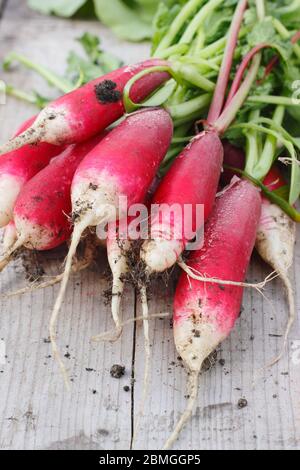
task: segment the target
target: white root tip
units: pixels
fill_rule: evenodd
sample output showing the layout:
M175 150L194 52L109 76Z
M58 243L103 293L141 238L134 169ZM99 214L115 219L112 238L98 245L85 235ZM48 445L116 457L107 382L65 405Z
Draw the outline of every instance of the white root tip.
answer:
M150 272L155 273L159 272L163 272L172 267L176 262L178 258L181 254L183 250L182 242L178 240L174 240L154 239L145 242L142 248L141 253L141 259L144 261Z
M12 256L18 249L22 247L25 241L25 239L21 237L15 243L2 257L0 261L0 274L4 269L7 266L11 260Z
M0 155L8 153L18 149L26 145L35 144L39 143L43 137L43 128L42 123L38 126L34 126L34 125L21 134L8 141L8 142L0 147Z
M187 406L184 412L181 416L178 422L175 427L173 432L164 445L162 450L167 450L171 448L177 440L181 432L187 423L191 418L198 394L198 384L199 372L193 372L189 377L189 397L188 401Z
M287 347L287 344L291 329L295 321L296 317L296 313L295 300L294 291L290 280L287 273L283 271L279 272L279 276L283 283L285 287L289 306L289 315L287 325L285 331L283 342L280 354L269 363L266 367L272 367L280 361L284 355Z
M106 342L115 343L119 339L122 334L123 330L123 325L121 321L120 315L120 311L122 295L124 290L124 283L120 279L120 275L114 276L113 283L112 294L111 309L112 315L115 325L115 329L111 331L105 332L96 336L92 337L92 342Z
M70 275L72 270L72 266L73 258L74 257L82 235L84 231L89 225L90 218L86 218L88 219L84 219L74 227L74 230L71 244L66 261L64 273L62 275L62 280L60 289L59 294L56 300L54 308L50 320L49 331L52 348L54 356L57 361L63 376L66 387L70 390L70 383L68 375L65 367L60 355L56 340L56 326L58 317L62 304L65 294Z
M142 399L138 415L137 415L132 442L132 448L136 440L136 437L138 434L140 423L144 413L145 404L147 397L149 385L149 381L151 364L151 351L149 331L149 311L148 306L147 291L144 285L140 290L142 309L144 336L145 360L145 365L144 374L142 395Z

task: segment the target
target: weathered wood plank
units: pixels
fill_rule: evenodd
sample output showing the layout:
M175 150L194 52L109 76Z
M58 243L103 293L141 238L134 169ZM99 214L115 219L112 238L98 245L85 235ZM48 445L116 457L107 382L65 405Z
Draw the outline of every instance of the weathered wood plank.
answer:
M300 431L299 427L300 405L298 393L300 383L299 364L300 350L300 330L299 317L292 332L287 353L281 362L271 369L260 370L278 354L282 339L271 336L281 334L285 329L287 309L281 284L279 280L269 284L265 292L268 301L255 291L246 290L244 298L244 311L229 339L222 344L218 352L218 360L210 371L203 372L200 382L198 405L192 420L184 431L175 448L182 449L300 449ZM151 322L152 330L152 371L148 398L145 408L145 414L136 443L136 448L159 449L172 429L185 406L186 374L179 361L172 340L172 333L169 320L156 320ZM135 407L136 411L141 398L141 386L143 378L144 364L143 335L139 327L137 338L135 369ZM150 313L170 311L170 298L172 297L173 285L168 293L158 287L150 303ZM263 265L256 254L252 263L248 278L253 281L263 280L269 271L267 266ZM295 262L295 286L299 285L299 264L300 248L298 244ZM248 407L239 410L238 403L240 398L247 398ZM299 355L293 354L293 349L297 346ZM299 307L299 289L297 289L297 304ZM225 364L219 362L220 358L224 360Z
M1 367L0 382L0 393L2 398L0 406L0 447L5 449L56 448L129 448L131 437L131 394L123 390L124 385L130 385L133 337L133 327L127 328L120 343L116 345L91 345L90 340L91 336L112 327L109 308L105 303L103 293L109 286L101 274L102 267L108 268L103 254L100 271L90 270L71 279L59 326L59 341L63 354L70 353L71 357L65 360L74 381L70 396L64 389L59 371L52 358L50 345L42 340L48 337L49 316L57 292L56 288L1 302L0 335L6 342L8 359L6 365ZM0 61L6 53L12 50L22 52L36 61L52 65L58 71L64 71L66 55L70 49L77 49L75 38L87 30L101 35L104 45L111 43L110 49L120 53L120 41L111 38L110 34L96 22L71 22L38 16L26 9L25 3L11 0L0 25L1 51ZM0 107L1 141L9 138L21 122L36 111L34 108L9 98L6 105ZM5 80L25 90L36 89L45 94L54 93L34 74L17 66L15 73L2 74ZM25 283L24 269L13 264L0 276L1 292L12 290ZM111 378L109 372L111 366L116 363L126 365L126 376L120 381ZM126 296L127 301L124 308L125 318L134 317L134 293L129 289ZM125 60L134 61L141 52L134 47L121 52ZM45 262L47 273L57 273L63 259L51 263ZM86 368L94 370L89 373Z
M50 345L43 341L48 335L48 323L57 288L1 302L0 337L5 339L7 347L7 364L0 367L0 448L7 449L72 449L89 448L122 449L129 448L131 439L131 394L123 390L124 385L130 385L131 367L133 359L135 380L133 405L136 413L141 399L141 387L144 364L143 341L141 325L136 327L137 342L134 346L134 327L127 325L121 342L116 345L92 345L89 341L92 335L112 326L108 309L101 294L108 287L102 272L106 264L103 256L98 270L91 269L71 280L65 304L59 323L59 343L64 354L70 353L71 358L65 360L74 380L71 395L66 394L56 363L52 360ZM211 370L203 373L200 385L199 406L177 445L178 449L294 449L300 447L300 410L299 395L300 377L296 354L300 339L299 318L292 332L288 353L278 366L259 374L260 369L278 352L281 339L268 335L281 334L285 325L287 308L280 282L276 281L265 290L276 310L275 315L270 304L255 292L245 291L244 312L231 336L221 347L217 357L225 360L224 366L217 362ZM124 45L96 22L67 21L39 16L26 9L25 2L10 0L0 23L1 58L12 49L23 53L42 63L53 65L57 71L63 71L67 51L76 47L74 39L87 30L101 35L105 47L131 63L147 55L148 45ZM169 319L150 321L153 334L151 386L135 448L159 449L185 405L184 397L186 376L175 351ZM24 119L35 112L34 108L9 99L6 106L0 106L0 141L6 140ZM35 74L17 68L14 74L2 74L5 80L27 90L35 88L47 94L53 94ZM158 284L154 289L155 295L150 304L151 313L171 311L171 301L175 281L171 281L169 290ZM14 289L24 284L24 270L19 263L10 266L0 277L0 292ZM255 256L248 278L260 280L270 271ZM124 316L129 319L135 315L135 298L133 292L128 288L124 304ZM110 378L109 369L114 363L125 364L127 373L121 381ZM38 255L49 273L56 273L60 263L51 255ZM299 279L300 249L297 245L294 273L298 311L300 303ZM243 397L248 400L248 406L241 411L237 406L238 399ZM261 377L253 389L252 382L257 376Z

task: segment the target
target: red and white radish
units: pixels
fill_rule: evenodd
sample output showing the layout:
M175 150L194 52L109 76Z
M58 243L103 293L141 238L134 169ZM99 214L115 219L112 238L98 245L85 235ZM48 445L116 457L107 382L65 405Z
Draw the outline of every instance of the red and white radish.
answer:
M149 274L162 272L173 266L185 249L188 242L192 239L184 232L184 228L190 226L197 231L208 217L213 206L218 186L223 160L223 148L219 137L215 131L205 131L194 138L191 142L176 159L173 165L159 186L152 200L152 204L159 205L160 209L156 216L152 218L150 227L151 239L146 241L142 246L141 257L145 263ZM191 213L182 210L182 217L176 217L176 214L170 212L170 208L176 204L183 208L189 204L192 209ZM197 220L197 205L203 205L204 211L204 220Z
M166 206L160 211L159 219L155 218L151 221L151 228L152 240L146 242L142 248L141 257L144 261L147 269L150 274L164 271L174 265L184 250L188 241L194 237L188 238L183 234L184 223L177 217L170 220L170 204L178 203L182 208L182 212L184 216L184 207L187 203L192 206L192 225L197 233L203 221L196 222L196 205L204 205L204 215L207 219L212 207L222 167L223 157L223 147L219 136L230 125L238 110L245 100L255 78L258 66L252 67L247 77L236 94L235 101L222 113L228 83L239 32L247 5L247 0L241 0L237 6L231 23L221 67L220 72L208 116L207 129L198 135L176 160L173 166L161 184L154 199L158 204Z
M102 140L105 134L100 135L102 136L95 137L86 143L70 146L59 156L53 160L50 164L31 179L24 187L16 201L13 214L13 218L17 234L17 240L13 246L8 250L0 262L0 269L3 269L8 263L13 253L22 246L28 248L42 251L51 249L60 245L70 237L72 230L72 225L69 219L71 212L71 199L70 195L73 176L79 164L91 149Z
M123 92L126 85L132 77L145 70L155 66L168 66L167 62L157 59L152 59L130 66L126 66L119 69L90 82L82 87L59 98L42 110L33 124L23 133L16 137L0 148L0 154L19 148L26 144L35 144L39 142L45 142L57 145L63 145L83 142L104 130L111 124L121 118L125 111L123 101ZM155 71L140 78L132 87L130 97L134 102L142 101L162 84L170 78L169 72Z
M296 241L296 223L278 206L262 196L262 214L258 228L256 240L256 248L262 259L272 267L279 275L286 289L289 306L289 318L284 337L284 342L281 352L277 358L272 361L271 366L279 361L283 355L285 350L289 334L296 317L296 313L294 292L291 281L289 277L289 268L293 265L294 253L294 249ZM280 172L275 165L264 180L264 185L271 191L284 187L286 183Z
M289 306L289 318L284 337L284 341L282 350L279 356L272 361L271 365L275 364L282 356L286 347L288 337L296 315L294 292L288 272L293 263L294 252L294 248L296 241L296 224L279 206L269 201L262 193L262 213L258 228L256 240L256 248L262 259L276 271L281 279L286 289ZM228 142L224 142L224 161L228 166L243 170L245 163L245 156L243 150L232 145ZM274 165L265 178L263 182L269 191L275 191L287 185L278 167ZM226 169L222 175L222 182L226 184L233 174L230 170Z
M21 149L10 152L0 157L0 227L4 227L11 221L14 207L17 198L24 185L36 174L49 164L50 160L54 157L58 155L63 151L63 147L45 143L40 143L34 146L26 145ZM37 117L34 117L25 122L17 132L17 136L30 127Z
M203 362L230 333L239 315L243 293L243 286L222 284L222 280L243 283L255 242L257 228L261 213L261 200L259 192L252 184L246 181L237 180L217 199L214 210L205 228L204 246L199 250L192 252L188 264L191 271L201 273L204 277L219 280L215 282L204 282L191 278L186 273L182 274L175 294L174 307L174 335L176 347L189 373L190 383L189 399L187 408L176 426L172 435L165 444L165 448L169 448L174 443L183 427L191 416L198 392L198 378Z
M72 241L66 263L64 276L59 294L53 312L50 327L50 334L53 346L54 353L58 358L58 353L55 338L55 325L70 275L73 257L82 234L87 227L108 224L116 220L127 217L127 212L122 205L122 199L126 198L127 206L144 201L148 189L170 145L173 133L173 126L171 118L166 111L159 109L147 109L128 116L124 121L111 131L107 137L87 155L75 173L71 191L74 227Z

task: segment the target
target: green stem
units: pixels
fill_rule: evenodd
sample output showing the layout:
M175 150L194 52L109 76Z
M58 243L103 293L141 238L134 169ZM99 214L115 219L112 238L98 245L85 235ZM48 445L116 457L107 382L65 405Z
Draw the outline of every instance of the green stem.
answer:
M176 75L182 79L203 90L208 92L212 92L215 88L215 83L208 79L198 72L196 67L192 65L188 64L183 64L179 62L175 62L172 67Z
M169 31L165 35L155 51L154 56L159 52L170 47L173 41L185 23L188 19L203 2L203 0L191 0L186 4L184 6L180 12L174 20L171 25Z
M277 195L275 191L270 191L261 181L255 178L250 175L245 171L240 170L224 164L224 167L230 170L240 174L250 181L255 185L259 187L267 198L273 203L280 207L290 218L296 222L300 222L300 213L291 205L284 199Z
M180 126L186 124L190 124L190 127L195 124L195 122L203 117L203 114L204 110L202 109L196 109L198 110L188 115L183 115L183 117L178 118L174 120L174 126Z
M170 47L159 52L160 51L156 51L154 55L154 57L162 59L167 59L172 56L177 54L180 55L184 54L189 50L189 46L185 44L177 44L175 45Z
M27 92L25 92L10 85L7 85L6 87L6 91L7 95L14 97L22 101L32 104L36 105L36 98L34 95Z
M279 20L275 18L272 18L272 21L275 28L279 34L285 41L290 39L291 38L291 34ZM295 43L297 44L293 44L293 48L294 52L298 59L300 59L300 48L299 44Z
M253 96L249 96L247 99L248 102L257 103L261 103L278 105L287 106L299 106L299 104L300 100L281 96L263 95L255 96L254 94Z
M12 52L12 53L8 55L4 61L3 65L5 69L9 68L12 62L16 61L22 64L29 69L33 70L45 79L46 79L49 84L55 87L64 94L69 92L74 89L74 85L67 80L59 76L47 68L41 65L35 63L26 57L17 53Z
M254 177L260 180L264 178L267 174L271 168L274 161L274 157L275 157L278 140L275 136L269 135L266 139L264 147L260 158L257 164L253 169L251 173ZM284 116L285 112L285 108L282 106L278 106L275 110L272 121L273 123L281 126Z
M217 7L223 3L223 0L209 0L200 10L194 17L188 26L181 38L179 43L183 43L190 44L194 37L200 29L203 24L207 18Z
M171 77L175 75L173 70L170 66L166 65L167 66L157 66L151 67L140 72L130 79L127 83L124 89L123 96L123 100L125 109L128 114L146 106L146 103L140 103L142 104L134 103L130 98L130 92L132 87L136 81L149 74L155 72L168 72Z
M182 103L172 106L168 106L168 109L173 119L181 119L191 115L197 112L199 113L203 111L209 105L211 98L211 94L205 94L198 97Z
M244 81L240 87L239 90L232 99L229 106L225 110L220 117L214 124L214 126L221 134L228 128L235 118L238 111L241 107L246 99L249 92L256 78L259 68L261 59L260 54L254 58L251 66Z
M225 47L226 43L226 37L222 37L222 38L207 46L200 52L199 53L199 57L205 58L209 58L214 57L217 53L222 52Z
M246 138L246 162L245 171L251 174L253 169L257 163L259 159L259 150L257 136L257 132L253 130L249 130L245 132ZM249 120L250 122L258 118L260 114L260 110L254 110L249 115Z
M282 15L292 13L298 9L299 9L300 5L299 4L299 0L295 0L288 6L287 6L276 9L276 13L280 15Z
M266 10L265 9L265 1L263 0L256 0L256 6L257 16L259 20L259 21L263 21L265 17Z

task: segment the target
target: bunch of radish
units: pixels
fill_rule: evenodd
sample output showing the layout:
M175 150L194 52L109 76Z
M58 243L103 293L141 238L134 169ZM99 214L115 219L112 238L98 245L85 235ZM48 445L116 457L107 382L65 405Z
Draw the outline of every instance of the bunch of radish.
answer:
M57 321L71 273L87 267L93 257L94 242L89 240L90 227L107 230L106 248L112 275L112 315L116 328L113 334L100 335L97 339L115 341L123 333L120 308L125 279L130 279L129 259L138 245L139 279L134 279L142 302L146 358L142 410L147 391L150 362L149 312L147 302L147 291L151 279L178 264L183 269L174 298L174 329L175 345L189 373L189 402L165 447L172 445L192 414L198 391L198 380L203 362L230 333L239 315L244 287L247 269L255 245L262 257L282 279L288 292L290 315L283 347L283 351L295 316L294 296L288 270L292 263L295 238L295 223L300 217L294 205L300 194L300 169L296 151L300 147L296 138L283 126L291 101L283 96L269 95L260 103L260 97L253 92L259 80L267 80L280 65L280 57L269 57L271 48L282 53L277 44L263 41L253 44L245 39L254 25L244 20L249 8L247 0L229 6L233 18L224 37L205 43L206 27L222 7L222 0L188 0L174 19L171 27L153 50L154 58L132 66L125 66L65 95L46 106L39 115L26 122L9 142L0 148L0 226L5 227L4 252L0 261L1 271L21 247L31 250L51 250L68 241L69 249L63 273L49 283L40 283L42 288L61 280L61 287L51 316L50 335L53 349L68 386L68 379L56 342ZM151 213L148 238L144 241L135 239L130 232L121 238L123 221L131 222L132 217L126 210L136 204L159 207L158 213ZM288 151L291 175L287 184L275 162L284 148ZM262 25L266 18L264 0L257 0L252 8L253 21ZM80 240L86 241L86 255L81 264L74 260ZM197 246L185 262L184 255L203 231L203 244ZM293 36L292 57L300 60L296 37L287 32L286 40ZM232 146L228 140L239 140L240 148ZM173 205L180 209L181 217L172 212ZM274 25L282 34L283 28L275 20ZM282 82L275 91L284 93ZM198 207L203 207L203 217L199 217ZM126 208L120 203L125 197L127 202ZM162 179L156 184L158 172ZM224 186L218 194L219 183Z

